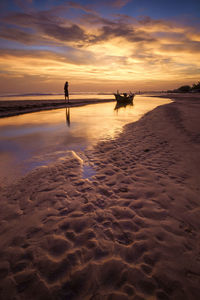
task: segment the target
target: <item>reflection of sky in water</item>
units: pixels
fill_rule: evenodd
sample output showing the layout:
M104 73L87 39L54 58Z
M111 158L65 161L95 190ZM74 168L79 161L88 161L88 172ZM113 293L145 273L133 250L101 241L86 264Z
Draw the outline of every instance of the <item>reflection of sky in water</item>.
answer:
M87 165L83 165L83 171L82 176L85 180L86 178L89 179L93 176L94 176L96 172L95 171L91 166Z
M68 111L61 109L37 112L6 118L0 120L0 169L1 167L0 181L6 181L5 177L12 180L20 174L24 174L36 167L41 165L45 165L61 157L65 156L67 150L82 151L86 148L94 144L99 140L113 138L115 134L121 131L123 125L139 119L143 114L159 105L170 102L168 99L140 97L134 98L134 106L128 106L125 108L120 108L118 111L114 110L115 103L94 104L86 106L72 108Z

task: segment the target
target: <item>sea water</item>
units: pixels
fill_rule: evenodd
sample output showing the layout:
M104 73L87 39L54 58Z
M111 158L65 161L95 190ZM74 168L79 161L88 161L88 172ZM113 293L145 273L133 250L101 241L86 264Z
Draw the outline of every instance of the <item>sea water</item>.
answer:
M4 94L0 94L0 101L11 101L36 100L64 100L64 91L62 95L62 93L29 93L19 94L15 93L11 94L11 93ZM86 93L80 92L71 92L69 96L71 100L76 99L92 99L90 100L97 99L114 99L114 97L113 93L94 93L84 92Z

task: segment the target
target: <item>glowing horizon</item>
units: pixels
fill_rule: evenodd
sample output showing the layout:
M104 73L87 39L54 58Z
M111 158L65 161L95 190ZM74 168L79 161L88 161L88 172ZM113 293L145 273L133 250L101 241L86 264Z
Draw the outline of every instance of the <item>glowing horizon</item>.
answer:
M180 12L168 12L164 6L157 4L160 12L155 16L152 9L148 4L148 0L144 0L143 8L136 1L120 0L102 1L100 5L97 1L45 1L42 5L36 0L21 1L17 0L11 0L2 4L0 39L1 40L0 53L1 80L0 87L1 92L62 92L65 80L69 81L71 91L106 92L118 89L123 90L163 90L172 89L185 84L191 84L200 80L200 34L198 16L198 6L200 12L200 5L193 1L181 1L183 7L179 7ZM185 14L190 5L190 15L186 16ZM144 12L150 14L144 16ZM174 6L174 10L179 8ZM151 5L156 7L155 3Z

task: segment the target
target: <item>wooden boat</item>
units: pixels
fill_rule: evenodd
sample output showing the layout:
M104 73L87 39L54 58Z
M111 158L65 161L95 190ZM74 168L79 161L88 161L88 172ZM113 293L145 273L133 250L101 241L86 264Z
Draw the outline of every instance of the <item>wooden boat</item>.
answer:
M122 95L118 92L114 94L115 97L117 102L120 103L132 103L133 101L134 95L135 94L131 93L128 95L125 93Z

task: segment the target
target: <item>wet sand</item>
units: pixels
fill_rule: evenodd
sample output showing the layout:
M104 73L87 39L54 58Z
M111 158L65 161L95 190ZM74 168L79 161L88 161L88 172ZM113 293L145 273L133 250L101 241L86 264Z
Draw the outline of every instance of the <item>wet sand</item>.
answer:
M113 101L112 99L76 99L70 100L69 104L68 102L67 104L65 100L32 100L10 101L0 101L0 118L18 115L28 113L44 110L48 110L53 109L62 108L66 107L66 105L69 107L74 107L97 103L110 102L115 101L113 97Z
M198 300L200 293L200 198L200 96L193 99L190 95L184 98L173 96L175 102L161 106L150 112L137 122L126 125L122 133L115 139L100 143L80 156L73 152L66 158L53 165L35 170L16 184L1 189L0 196L1 201L0 222L0 299L128 299L178 299ZM85 163L93 169L94 175L89 178L82 177Z

